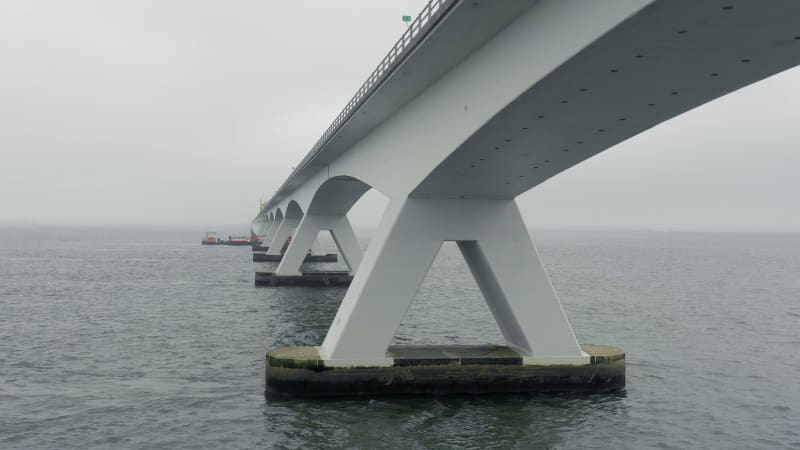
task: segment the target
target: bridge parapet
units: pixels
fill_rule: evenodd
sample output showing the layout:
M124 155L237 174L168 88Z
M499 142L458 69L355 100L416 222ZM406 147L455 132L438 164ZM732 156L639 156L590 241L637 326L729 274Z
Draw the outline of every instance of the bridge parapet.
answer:
M375 90L413 50L425 37L438 21L443 17L450 7L461 0L430 0L423 9L410 24L407 29L341 111L319 139L313 148L309 159L311 159L354 113Z

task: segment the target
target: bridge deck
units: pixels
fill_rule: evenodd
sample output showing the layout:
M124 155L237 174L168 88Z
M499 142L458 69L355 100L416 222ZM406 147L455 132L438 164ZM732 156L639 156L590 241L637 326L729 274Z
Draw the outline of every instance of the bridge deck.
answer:
M646 130L696 107L800 63L800 2L789 0L764 2L673 0L660 0L650 4L597 39L536 83L485 124L433 171L413 192L412 197L472 197L513 198L574 165ZM547 42L566 42L574 31L567 29L553 35ZM533 57L543 51L532 41L530 50L520 52L520 58Z

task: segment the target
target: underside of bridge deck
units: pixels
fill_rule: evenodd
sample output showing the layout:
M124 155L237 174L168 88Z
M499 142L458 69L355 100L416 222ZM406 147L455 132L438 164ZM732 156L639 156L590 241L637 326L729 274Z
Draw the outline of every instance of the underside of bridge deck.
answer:
M660 0L649 4L595 40L536 82L484 124L430 173L411 195L418 197L472 197L513 198L574 165L654 126L733 91L795 66L800 62L800 2L789 0L771 0L766 2L732 1ZM566 43L575 29L565 28L552 41ZM533 58L534 52L520 53L520 58Z

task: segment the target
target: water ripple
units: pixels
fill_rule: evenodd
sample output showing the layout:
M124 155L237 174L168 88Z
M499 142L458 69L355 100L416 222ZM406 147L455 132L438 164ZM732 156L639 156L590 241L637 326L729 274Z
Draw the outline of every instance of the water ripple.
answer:
M550 232L536 234L538 246L580 341L622 346L628 354L628 386L614 395L524 395L342 399L321 401L265 399L263 352L282 345L319 345L338 307L345 289L254 288L252 280L253 265L248 248L215 248L196 245L197 232L114 230L39 230L2 229L0 242L0 448L320 448L499 449L566 448L800 448L800 385L796 380L800 364L793 356L800 341L796 319L800 316L800 235ZM394 339L403 343L457 343L502 342L502 337L455 245L445 244ZM342 268L341 263L316 268Z

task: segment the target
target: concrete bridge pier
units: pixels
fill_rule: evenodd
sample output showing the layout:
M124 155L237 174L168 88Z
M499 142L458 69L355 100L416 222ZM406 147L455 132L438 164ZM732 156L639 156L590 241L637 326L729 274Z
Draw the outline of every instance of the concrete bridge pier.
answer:
M303 216L296 233L276 271L277 276L301 276L300 267L306 254L307 249L311 247L313 252L313 243L317 241L317 236L320 231L329 231L333 238L351 274L356 271L362 259L362 253L351 225L346 215L342 214L318 214L308 213Z
M324 254L318 240L315 239L308 250L304 253L302 262L338 262L338 255L334 253ZM258 253L253 253L253 262L280 262L283 260L284 254L280 253L276 255L266 253L270 247L264 246L253 246L253 251ZM286 244L282 244L281 248L285 245Z
M298 227L301 217L295 217L285 216L281 222L277 226L266 253L267 255L280 256L282 248L287 239L293 235L294 230Z
M330 364L347 365L353 362L376 364L387 363L386 351L400 323L440 249L443 241L456 241L470 268L507 343L531 362L586 363L589 357L581 352L574 334L536 251L514 200L410 199L392 201L378 231L368 249L360 270L347 293L322 346L323 352Z
M352 274L357 268L361 260L361 251L352 228L345 214L319 214L311 213L303 214L297 207L291 214L289 209L277 229L265 255L253 255L253 261L281 261L275 272L255 272L255 284L262 286L312 286L349 285L353 278ZM339 259L336 254L322 254L317 237L322 230L330 231L349 269L348 271L318 271L302 273L300 269L303 262L335 262ZM292 239L285 253L280 253L286 240L290 235Z
M251 237L255 237L263 239L264 234L268 226L268 222L262 218L258 218L260 219L251 223L250 231Z
M267 353L267 387L271 392L305 395L373 394L577 390L614 390L624 385L624 354L619 348L579 345L538 255L514 200L450 199L405 198L392 200L321 346L280 349ZM391 341L444 241L456 241L505 339L505 345L453 346L392 346Z
M312 243L311 247L310 248L311 254L318 255L322 254L323 251L318 239L316 238L315 238Z
M261 245L253 245L253 251L264 251L268 250L270 244L275 234L280 223L281 219L275 220L274 215L270 214L263 226L263 235ZM256 259L254 256L254 262Z

